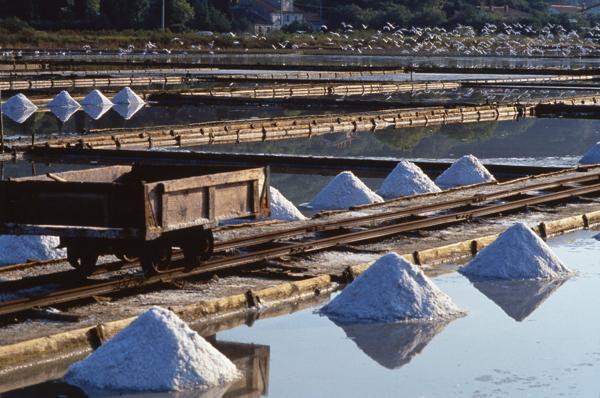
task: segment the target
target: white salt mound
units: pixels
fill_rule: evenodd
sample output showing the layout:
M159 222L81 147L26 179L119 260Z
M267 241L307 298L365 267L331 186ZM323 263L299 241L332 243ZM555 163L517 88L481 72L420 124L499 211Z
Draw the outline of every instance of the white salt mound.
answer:
M2 105L2 111L4 112L8 110L23 111L32 109L36 110L39 108L34 104L23 94L19 93L11 97L6 101Z
M66 251L63 249L55 249L60 243L60 238L53 236L44 236L22 235L18 236L12 235L0 235L0 264L2 265L23 263L29 260L48 260L66 257Z
M579 161L579 164L599 164L600 162L600 142L597 142L593 147L589 149Z
M465 155L456 161L435 180L435 183L441 188L448 188L452 187L482 183L487 182L496 181L492 174L487 170L475 156L471 155Z
M467 265L459 270L462 274L474 277L496 279L538 279L561 278L571 275L572 271L564 265L547 244L526 225L522 223L517 223L506 230L491 244L485 248Z
M397 165L385 179L377 192L382 198L393 198L403 196L436 192L442 192L429 177L416 165L413 162L402 160Z
M127 104L131 105L136 104L145 104L144 100L140 97L129 87L125 87L114 96L112 100L113 104Z
M381 202L384 200L369 188L350 171L344 171L332 179L312 200L308 205L313 208L326 210L345 209L354 206Z
M89 105L101 107L108 105L112 105L112 103L103 93L96 89L94 89L81 101L81 105Z
M160 307L152 307L85 359L70 366L65 378L71 384L113 391L178 391L184 389L216 386L229 383L239 377L239 373L234 364L193 330L172 312Z
M296 207L296 206L283 195L275 187L270 187L270 195L271 219L289 220L290 221L305 220L306 218Z
M417 320L425 321L446 319L464 314L452 301L449 297L436 287L430 279L423 273L421 269L394 253L389 253L380 258L320 311L339 322L347 323L368 322L387 322Z
M80 104L75 100L71 96L67 91L63 90L59 94L55 96L53 100L48 103L48 108L79 108Z

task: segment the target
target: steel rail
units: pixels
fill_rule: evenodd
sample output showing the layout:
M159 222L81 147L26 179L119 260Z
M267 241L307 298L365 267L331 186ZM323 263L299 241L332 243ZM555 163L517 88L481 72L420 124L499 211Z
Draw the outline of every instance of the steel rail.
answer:
M199 267L191 269L183 268L177 268L169 270L161 274L148 277L137 275L116 280L97 282L89 281L83 286L56 291L38 296L29 297L0 303L0 315L12 314L41 306L61 304L104 294L109 294L126 289L134 288L172 281L188 277L257 263L261 261L278 258L282 256L313 252L326 249L330 249L343 244L348 244L392 236L400 233L447 225L480 217L503 213L509 211L515 211L530 206L559 201L587 194L600 192L600 183L588 186L573 188L563 191L545 194L530 198L521 199L511 202L493 205L396 224L376 227L366 230L349 232L308 242L295 243L232 257L226 257L209 261Z

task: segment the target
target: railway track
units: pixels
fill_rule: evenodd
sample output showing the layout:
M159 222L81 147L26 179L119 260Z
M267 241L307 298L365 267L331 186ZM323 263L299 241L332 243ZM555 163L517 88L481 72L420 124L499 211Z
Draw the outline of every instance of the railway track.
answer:
M334 248L339 245L351 244L371 240L386 238L394 235L423 229L441 227L478 218L522 210L531 206L563 202L582 196L600 194L600 170L584 172L579 176L560 178L554 181L538 183L514 189L509 189L424 205L408 207L366 215L313 223L296 227L218 242L215 249L219 252L234 249L255 247L256 250L233 255L224 255L191 269L182 266L183 255L179 253L174 254L174 267L158 275L145 276L140 273L108 280L88 280L76 286L68 283L53 291L9 301L0 302L0 315L14 314L34 308L68 303L97 296L174 281L188 277L240 267L260 264L261 262L285 256L308 253ZM44 279L56 282L68 280L66 273L58 277L49 275L29 279L21 284L21 288L40 286ZM262 244L283 240L293 237L305 237L301 242L280 242L274 247L260 248ZM19 282L0 283L0 290L5 291L9 288L19 286ZM117 263L106 264L106 271L118 269ZM317 232L329 232L329 236L320 236ZM363 227L358 230L351 230L355 227ZM68 275L75 276L72 270Z

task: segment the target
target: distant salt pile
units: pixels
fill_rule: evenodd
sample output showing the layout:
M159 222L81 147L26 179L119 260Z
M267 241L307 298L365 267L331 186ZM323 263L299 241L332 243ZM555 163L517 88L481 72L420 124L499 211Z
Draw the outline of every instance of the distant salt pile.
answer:
M459 270L462 273L470 277L497 279L540 279L561 278L570 276L573 272L565 266L546 243L540 238L526 225L522 223L517 223L506 230L491 244L485 248L467 265Z
M71 96L67 91L63 90L59 94L55 96L53 100L48 103L48 108L79 108L80 104L75 100Z
M152 307L85 359L71 366L65 377L69 383L80 386L112 391L176 391L193 388L217 386L227 384L239 377L239 373L234 364L182 321L171 311L158 307Z
M416 165L410 161L402 160L397 165L385 179L377 192L380 195L384 198L389 198L426 193L439 192L441 191L429 177Z
M426 275L416 266L410 263L395 253L389 253L380 258L322 309L322 313L341 323L386 322L416 320L425 321L449 319L464 314L452 301L448 296L438 289Z
M12 120L20 124L24 122L39 108L34 104L23 94L20 93L11 97L7 101L2 104L1 108L3 113Z
M271 219L276 219L292 221L305 220L306 218L296 207L296 206L283 195L275 187L270 187L270 195Z
M384 200L369 188L350 171L344 171L332 179L312 200L309 204L310 207L317 209L329 210L340 209L346 209L352 206L381 202Z
M96 89L94 89L81 101L81 105L86 106L86 105L91 106L95 106L102 107L108 105L112 105L112 103L103 93Z
M465 155L456 161L435 180L435 183L441 188L446 188L495 181L495 179L492 175L474 155Z
M579 161L579 164L600 164L600 142L597 142L593 147L589 149Z
M67 255L64 249L57 249L60 243L59 237L50 236L41 236L23 235L19 236L9 235L0 235L0 265L14 264L23 263L29 260L46 260L63 258Z
M127 104L131 105L136 104L143 104L146 102L142 98L137 95L131 88L125 87L114 96L112 100L113 104Z

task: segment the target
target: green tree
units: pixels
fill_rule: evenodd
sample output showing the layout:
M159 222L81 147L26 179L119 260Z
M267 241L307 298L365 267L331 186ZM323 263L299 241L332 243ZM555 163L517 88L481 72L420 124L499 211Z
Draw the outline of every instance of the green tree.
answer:
M108 27L120 29L133 28L139 28L145 25L151 5L150 0L102 0L100 6L100 13L104 19L104 23Z

